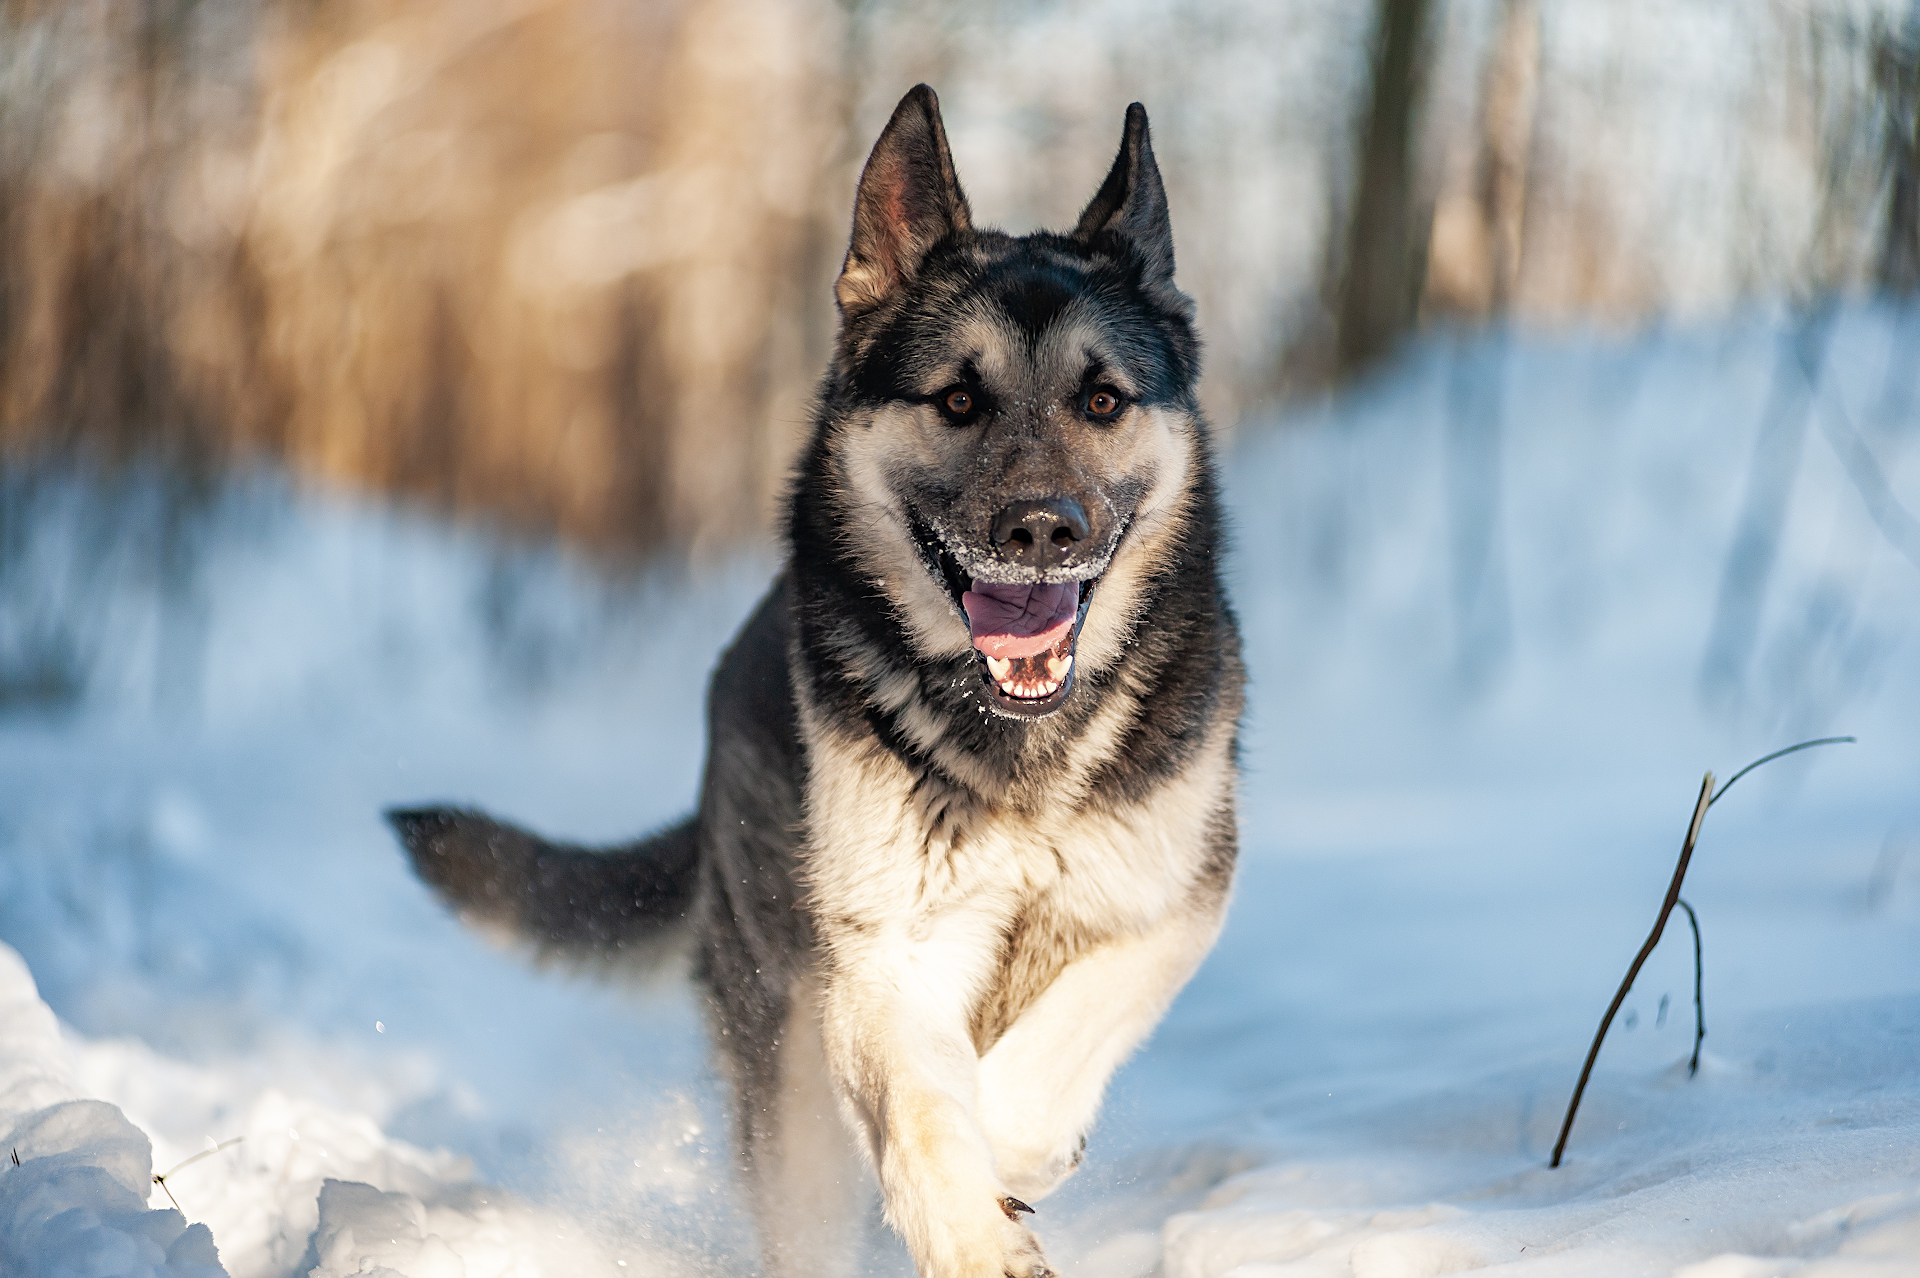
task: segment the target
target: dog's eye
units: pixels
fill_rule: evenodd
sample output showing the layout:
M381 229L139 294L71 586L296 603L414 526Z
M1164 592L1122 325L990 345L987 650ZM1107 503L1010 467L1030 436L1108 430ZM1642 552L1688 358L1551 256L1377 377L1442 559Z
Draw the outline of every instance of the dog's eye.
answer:
M965 390L955 389L946 395L943 402L947 411L957 416L965 416L972 410L974 401L971 395Z
M1112 392L1101 390L1093 393L1087 401L1087 413L1097 418L1110 418L1117 414L1121 406L1121 400Z

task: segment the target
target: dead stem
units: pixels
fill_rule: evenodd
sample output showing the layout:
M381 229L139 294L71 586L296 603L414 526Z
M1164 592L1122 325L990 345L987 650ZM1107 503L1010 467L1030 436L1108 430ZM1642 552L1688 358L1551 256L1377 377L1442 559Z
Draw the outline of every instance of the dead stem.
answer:
M190 1165L245 1140L243 1135L219 1143L208 1149L191 1156L177 1164L164 1173L159 1173L152 1176L153 1183L161 1188L175 1208L185 1214L167 1183L168 1178Z
M1710 770L1705 776L1674 875L1653 929L1634 960L1603 1017L1586 1058L1548 1166L1555 1169L1559 1166L1583 1094L1607 1031L1645 961L1656 946L1677 900L1703 820L1714 793L1714 775Z
M1792 753L1822 745L1856 741L1851 735L1805 741L1761 757L1738 771L1715 791L1713 773L1709 771L1705 776L1673 876L1652 931L1634 959L1600 1023L1584 1063L1548 1166L1559 1167L1587 1083L1610 1025L1643 965L1661 939L1665 926L1676 904L1682 904L1694 926L1695 949L1696 1040L1688 1076L1697 1074L1701 1042L1705 1036L1701 988L1701 949L1697 915L1678 898L1706 812L1735 782L1759 766Z
M1693 1051L1689 1063L1689 1078L1697 1075L1700 1059L1701 1046L1705 1036L1702 983L1703 965L1701 934L1697 915L1690 905L1682 898L1677 900L1678 907L1686 911L1692 928L1694 943L1694 1000L1696 1012L1696 1032Z

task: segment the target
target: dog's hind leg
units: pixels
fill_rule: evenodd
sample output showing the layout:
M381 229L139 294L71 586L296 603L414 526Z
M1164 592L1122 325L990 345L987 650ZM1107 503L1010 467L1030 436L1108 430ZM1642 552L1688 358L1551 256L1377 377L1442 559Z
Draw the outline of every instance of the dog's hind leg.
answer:
M756 1068L735 1070L746 1177L768 1271L775 1278L833 1278L853 1272L876 1185L839 1111L827 1067L817 985L808 977L793 982L778 1040L764 1049Z

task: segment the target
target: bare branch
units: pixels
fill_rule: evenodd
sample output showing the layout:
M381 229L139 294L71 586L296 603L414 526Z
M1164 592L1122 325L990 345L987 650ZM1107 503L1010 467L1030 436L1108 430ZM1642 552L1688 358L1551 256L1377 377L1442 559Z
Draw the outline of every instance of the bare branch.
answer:
M1766 755L1741 769L1716 791L1712 771L1706 774L1669 888L1651 933L1636 956L1603 1017L1587 1055L1548 1166L1558 1168L1585 1089L1608 1029L1644 964L1660 940L1669 917L1677 904L1684 907L1693 925L1695 948L1696 1039L1688 1076L1697 1074L1700 1049L1705 1034L1701 984L1702 961L1698 920L1693 909L1678 898L1706 812L1741 777L1768 762L1802 750L1828 744L1855 741L1851 736L1809 740Z
M1742 768L1731 777L1708 802L1709 806L1720 798L1737 781L1748 773L1768 762L1802 750L1819 746L1838 743L1853 743L1857 740L1850 735L1806 741L1775 752L1756 760Z
M190 1165L243 1141L245 1136L238 1136L221 1142L182 1161L164 1173L157 1173L152 1176L152 1181L162 1189L177 1210L184 1212L167 1183L168 1178Z
M1677 900L1678 906L1686 912L1692 927L1694 943L1694 1000L1696 1012L1696 1031L1693 1052L1689 1062L1689 1078L1696 1076L1699 1067L1701 1048L1705 1035L1702 982L1703 966L1701 935L1698 918L1691 905L1682 898Z
M1583 1094L1608 1029L1642 967L1660 939L1667 921L1676 903L1704 817L1713 797L1714 775L1710 770L1705 776L1691 821L1669 889L1652 931L1635 958L1602 1019L1585 1061L1548 1166L1555 1168L1559 1166Z

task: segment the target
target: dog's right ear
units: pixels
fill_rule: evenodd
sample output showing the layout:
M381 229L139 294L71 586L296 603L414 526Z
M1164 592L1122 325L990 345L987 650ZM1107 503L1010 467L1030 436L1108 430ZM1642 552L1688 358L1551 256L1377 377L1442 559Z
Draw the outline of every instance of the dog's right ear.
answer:
M956 176L935 93L924 83L911 89L900 102L867 161L858 188L850 247L834 291L843 316L850 319L879 305L914 274L928 251L949 234L970 229L970 210Z
M1166 303L1190 314L1191 304L1173 283L1174 249L1166 196L1152 148L1145 106L1137 102L1127 108L1121 146L1109 174L1081 216L1072 237L1088 244L1110 233L1129 243L1142 263L1145 285Z

